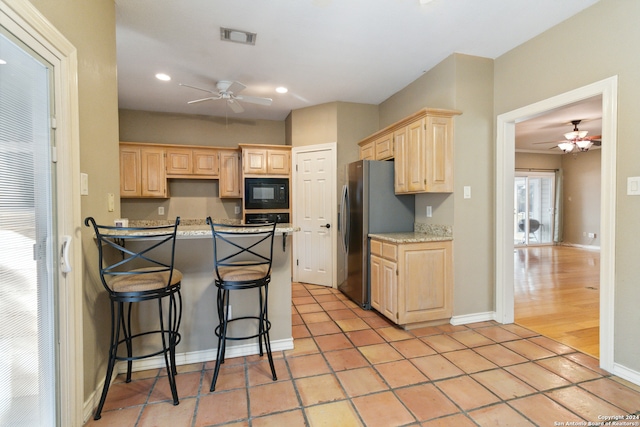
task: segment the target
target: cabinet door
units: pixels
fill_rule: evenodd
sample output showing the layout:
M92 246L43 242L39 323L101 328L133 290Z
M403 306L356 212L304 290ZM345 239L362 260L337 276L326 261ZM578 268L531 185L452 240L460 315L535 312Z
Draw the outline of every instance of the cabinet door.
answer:
M452 311L452 258L451 241L445 242L435 242L400 245L399 272L398 280L402 285L399 289L398 309L399 315L399 323L404 324L447 319L451 317Z
M146 197L167 197L166 184L165 159L165 150L153 148L141 148L140 152L141 158L141 173L142 177L141 182L141 196Z
M290 175L291 165L291 152L288 150L268 150L268 166L267 171L269 174L286 175Z
M219 190L219 197L238 198L242 197L241 190L240 155L239 151L220 151L220 167Z
M243 172L246 174L267 174L267 149L258 149L248 148L243 150Z
M140 149L127 146L120 146L120 197L140 197L141 193L141 178L140 174L141 170L140 155Z
M389 133L375 140L375 160L385 160L393 158L394 154L393 143L393 133Z
M382 266L383 260L379 257L371 254L370 259L370 280L371 290L370 288L371 296L371 307L381 313L382 313L384 305L383 301Z
M397 263L386 259L382 259L381 267L383 300L383 305L381 313L394 322L398 323L398 288Z
M452 118L442 117L433 117L429 116L426 120L426 133L425 137L426 153L426 175L427 187L429 192L453 192L453 122Z
M193 174L197 176L218 177L219 175L219 157L218 150L212 149L192 149L193 157Z
M406 159L405 166L407 175L407 188L409 192L418 192L426 190L426 178L425 174L426 160L424 133L425 120L423 119L407 125L407 140Z
M167 160L166 171L167 175L190 175L192 172L192 149L173 148L173 147L167 150Z
M362 146L360 146L359 154L359 158L362 160L375 160L375 147L373 141L370 142Z
M407 157L407 129L406 127L394 132L394 181L395 194L400 194L408 191L407 180L407 169L406 164L408 160Z

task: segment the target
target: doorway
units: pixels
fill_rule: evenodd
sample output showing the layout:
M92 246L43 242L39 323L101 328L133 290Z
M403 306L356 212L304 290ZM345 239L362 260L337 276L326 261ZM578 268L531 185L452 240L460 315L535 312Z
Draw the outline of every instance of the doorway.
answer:
M13 331L3 330L1 374L3 392L0 412L1 424L82 426L82 387L83 381L81 307L82 260L80 235L76 233L76 225L81 223L79 188L79 162L77 56L75 48L28 2L6 2L0 0L0 58L7 63L0 65L3 107L9 110L1 113L3 129L0 133L2 169L9 179L2 178L2 233L11 236L13 248L4 237L2 247L10 256L1 255L3 291L10 291L8 284L20 291L10 297L2 297L2 302L12 301L9 307L17 317L11 323ZM36 349L28 358L18 356L26 345ZM15 75L17 65L25 75ZM3 307L2 316L10 311Z
M497 127L496 163L497 167L496 190L496 320L502 323L514 323L514 271L513 208L514 204L512 187L515 177L515 124L555 108L596 96L602 95L602 129L601 210L600 313L600 365L604 370L613 371L614 325L613 319L614 307L615 223L616 165L617 78L617 77L615 76L498 116Z
M301 231L293 234L293 253L295 258L293 262L293 281L332 287L336 282L337 233L336 154L336 143L309 146L297 147L292 148L293 168L292 182L293 194L293 212L294 224L300 227Z
M514 183L514 246L545 245L553 244L555 209L555 174L546 172L516 172Z

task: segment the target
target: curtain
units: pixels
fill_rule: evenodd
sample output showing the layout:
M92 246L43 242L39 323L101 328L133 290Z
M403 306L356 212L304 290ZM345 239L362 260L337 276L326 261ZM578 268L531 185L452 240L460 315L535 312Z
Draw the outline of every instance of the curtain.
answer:
M559 243L563 241L563 172L561 168L555 172L555 205L554 228L554 235L553 239L554 243Z

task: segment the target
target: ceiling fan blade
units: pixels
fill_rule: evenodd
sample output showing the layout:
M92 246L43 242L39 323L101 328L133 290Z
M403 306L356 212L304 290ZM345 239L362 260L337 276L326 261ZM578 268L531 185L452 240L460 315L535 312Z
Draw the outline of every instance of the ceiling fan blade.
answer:
M237 94L239 93L246 88L246 86L239 82L235 81L226 89L226 92L231 92L229 93Z
M273 100L270 98L266 98L251 96L237 96L236 99L246 102L254 104L269 106L271 105Z
M182 86L191 88L202 91L214 94L218 92L211 90L198 87L186 84L180 83L179 82L179 86Z
M549 143L557 144L563 142L565 142L565 140L562 140L558 141L552 141L540 142L532 143L533 145L542 144L551 144Z
M205 101L214 100L220 99L220 97L208 97L206 98L198 99L190 101L188 101L188 104L193 104Z
M240 113L244 112L244 108L234 99L229 99L227 102L227 103L231 109L233 111L236 113Z

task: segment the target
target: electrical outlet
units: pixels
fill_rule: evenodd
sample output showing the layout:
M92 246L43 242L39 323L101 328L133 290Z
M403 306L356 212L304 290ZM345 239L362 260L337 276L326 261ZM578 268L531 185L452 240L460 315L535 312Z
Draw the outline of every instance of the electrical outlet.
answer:
M161 207L158 207L158 215L163 215L165 214L165 210L163 206L159 206Z
M432 206L426 206L426 217L432 217Z
M115 197L114 193L109 193L107 194L108 202L108 212L113 212L115 208Z
M236 205L235 208L235 214L240 214L241 212L241 207L238 205Z
M593 239L594 238L596 237L596 234L594 233L588 233L588 237Z

